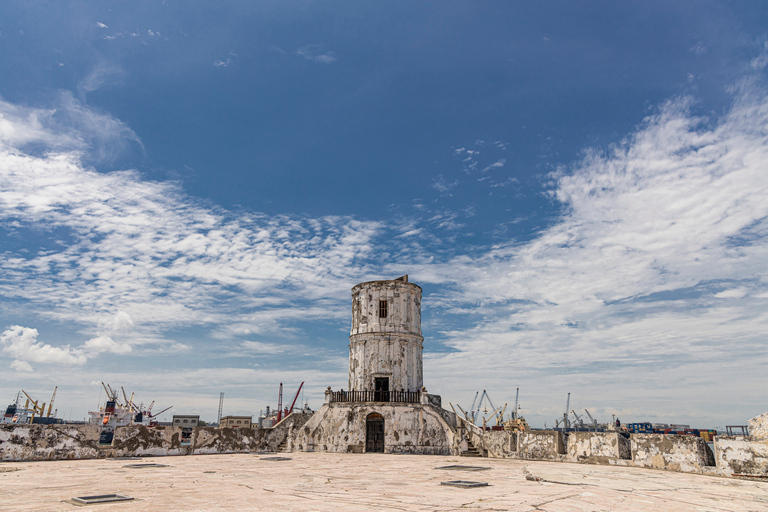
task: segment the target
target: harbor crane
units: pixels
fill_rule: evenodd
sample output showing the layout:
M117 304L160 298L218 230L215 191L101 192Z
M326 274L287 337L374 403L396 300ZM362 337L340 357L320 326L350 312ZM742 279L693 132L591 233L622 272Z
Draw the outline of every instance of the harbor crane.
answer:
M584 409L587 415L592 423L594 427L594 431L597 432L597 420L594 419L591 415L587 409Z
M20 391L26 396L27 400L26 406L24 407L28 409L30 404L32 405L32 409L33 413L30 419L31 422L35 416L41 417L50 417L57 390L57 385L54 390L49 404L43 403L40 405L38 400L36 400L29 395L25 390ZM49 405L48 410L46 415L46 405Z
M558 424L562 424L562 429L567 430L570 426L570 422L568 418L569 414L570 404L570 391L567 396L567 402L565 411L561 420L556 421L556 429Z
M575 418L574 425L577 423L578 423L579 427L582 428L584 427L584 423L581 417L575 413L575 412L572 408L571 412Z
M470 420L472 421L473 425L480 416L480 411L483 407L483 403L487 400L488 404L493 412L489 418L493 418L499 412L501 408L497 408L493 403L491 399L486 390L483 390L479 403L477 403L477 407L473 409L470 409ZM499 417L496 422L500 423L501 419ZM485 411L487 415L487 405ZM475 403L473 400L473 407Z
M516 420L518 419L518 409L519 405L518 401L519 395L519 386L516 390L515 404L513 412L513 419Z

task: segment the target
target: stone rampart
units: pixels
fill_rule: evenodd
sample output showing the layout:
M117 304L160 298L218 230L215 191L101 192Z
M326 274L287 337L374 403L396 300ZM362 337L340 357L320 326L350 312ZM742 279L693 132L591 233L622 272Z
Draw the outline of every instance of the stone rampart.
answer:
M631 447L628 439L617 432L572 432L568 434L567 449L567 454L569 461L599 464L610 464L618 461L631 459Z
M158 456L249 452L258 450L275 451L282 445L289 450L292 432L303 425L313 415L295 412L271 429L249 429L206 427L195 427L189 442L182 442L181 427L158 426L150 428L143 426L127 426L117 427L111 444L99 445L101 427L97 425L0 425L0 460L7 461L57 460L70 459L85 459L126 456Z
M686 472L704 472L706 467L711 467L715 465L714 455L704 439L697 437L685 435L651 434L632 434L630 438L631 442L632 458L635 466Z
M153 456L176 455L186 455L189 449L189 445L182 445L181 439L182 435L182 427L172 427L160 426L149 428L123 426L116 428L111 446L112 456Z
M7 461L29 461L97 458L99 453L99 441L100 427L88 425L47 425L34 424L30 425L0 425L0 460Z
M537 460L562 460L566 453L564 441L562 432L556 431L525 431L519 433L517 439L517 448L518 458L522 459Z
M718 472L726 476L741 475L768 477L768 440L756 441L735 436L716 436L714 441L716 461Z
M749 435L752 440L768 440L768 411L762 414L748 420Z

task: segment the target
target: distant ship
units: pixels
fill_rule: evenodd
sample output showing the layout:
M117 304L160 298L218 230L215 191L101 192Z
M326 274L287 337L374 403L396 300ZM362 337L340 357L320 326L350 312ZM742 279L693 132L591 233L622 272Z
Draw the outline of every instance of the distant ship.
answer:
M107 394L107 399L104 407L100 407L98 411L89 411L90 425L101 425L100 444L106 444L111 443L113 439L115 428L120 426L137 425L151 427L158 425L157 417L172 407L169 407L157 413L152 413L153 402L145 409L142 404L136 405L133 401L133 392L129 400L124 389L120 388L123 394L124 402L119 401L117 391L113 390L109 385L102 382L103 387Z

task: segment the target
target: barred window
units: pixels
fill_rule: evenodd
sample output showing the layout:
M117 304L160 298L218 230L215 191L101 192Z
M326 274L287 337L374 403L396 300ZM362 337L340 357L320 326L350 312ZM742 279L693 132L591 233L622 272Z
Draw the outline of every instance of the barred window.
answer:
M386 318L388 313L388 304L386 300L380 300L379 303L379 317L382 318Z

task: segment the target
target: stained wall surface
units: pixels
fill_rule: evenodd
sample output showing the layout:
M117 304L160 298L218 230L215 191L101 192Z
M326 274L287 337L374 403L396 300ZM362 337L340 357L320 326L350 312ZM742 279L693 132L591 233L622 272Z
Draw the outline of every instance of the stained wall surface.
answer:
M293 448L298 451L320 451L352 453L364 453L366 449L366 423L368 416L374 413L384 417L384 453L412 453L449 455L454 442L454 432L434 406L422 404L401 405L377 403L332 403L323 405L302 428L295 430Z
M627 460L631 459L631 448L629 439L616 432L572 432L568 434L567 449L568 459L579 462L607 464L614 460Z
M636 466L687 472L698 472L703 471L705 467L715 466L714 454L707 444L702 438L684 435L648 434L633 434L630 439L633 461Z
M750 419L748 423L750 438L754 440L768 440L768 411L762 414Z
M735 436L716 436L714 442L717 467L727 476L738 475L746 475L768 477L768 440L755 441Z

